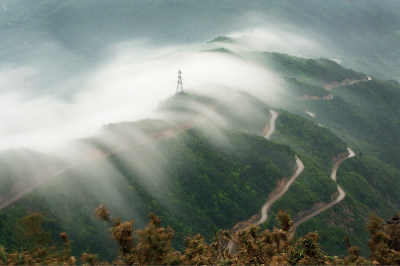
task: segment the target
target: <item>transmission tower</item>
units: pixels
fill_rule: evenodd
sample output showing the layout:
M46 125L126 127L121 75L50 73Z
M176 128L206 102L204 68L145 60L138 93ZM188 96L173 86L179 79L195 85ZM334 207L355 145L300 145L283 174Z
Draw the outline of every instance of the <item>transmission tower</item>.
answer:
M182 73L180 69L178 72L178 79L177 83L176 94L180 94L183 93L182 77L182 75L181 77Z

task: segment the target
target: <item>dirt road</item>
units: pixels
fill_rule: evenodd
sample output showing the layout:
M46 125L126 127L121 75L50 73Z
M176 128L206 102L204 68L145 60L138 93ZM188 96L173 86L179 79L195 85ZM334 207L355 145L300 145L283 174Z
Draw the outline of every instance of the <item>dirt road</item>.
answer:
M373 79L369 76L367 76L363 78L358 80L354 80L346 79L340 82L337 82L337 81L324 85L324 89L328 91L329 91L333 88L340 86L346 86L358 83L359 82L364 82L372 80ZM321 97L319 96L304 94L302 96L296 97L298 101L299 100L303 101L306 100L330 100L334 99L334 96L329 93L329 94L326 95Z
M343 190L338 184L337 187L339 194L337 198L329 203L316 210L310 214L304 217L298 221L294 223L293 227L292 227L290 232L292 236L294 235L298 227L299 226L303 223L319 214L324 211L332 207L343 200L345 198L346 194ZM332 168L330 177L336 182L337 177L336 174L339 166L343 161L347 159L355 156L355 152L348 148L348 156L345 157L340 159L335 162Z
M263 223L267 220L268 216L268 212L271 208L274 203L284 195L292 184L301 173L304 169L304 165L302 161L296 156L296 169L295 171L283 188L271 198L265 202L261 209L261 216L259 220L245 228L240 230L245 230L250 227L253 226L257 226ZM230 240L226 246L226 250L230 253L233 251L234 245L234 241Z
M316 114L312 112L310 112L306 110L305 109L305 113L312 117L312 118L316 118Z
M251 226L257 226L263 223L267 220L268 216L268 212L271 208L274 203L284 195L292 184L301 173L304 169L304 165L302 161L296 156L296 169L290 178L285 184L278 192L265 202L261 209L261 216L259 220L254 223L250 224L247 228ZM265 136L266 140L270 138L275 129L275 122L278 115L274 110L270 110L271 117L269 125L269 130ZM226 247L227 252L232 252L234 247L234 241L230 240ZM244 230L246 229L241 229Z
M271 116L269 124L269 129L265 136L264 137L269 140L272 134L274 133L275 129L275 123L276 119L278 116L278 115L275 111L271 110L270 111Z
M324 89L329 90L330 90L335 87L342 86L352 85L359 82L363 82L372 80L373 79L369 76L367 76L361 79L356 79L350 80L352 79L346 79L340 82L335 82L337 81L324 85Z
M296 156L296 170L285 185L284 186L278 193L266 202L263 206L261 210L261 217L256 223L252 224L252 226L256 226L261 224L265 222L267 220L268 216L268 212L274 203L286 193L289 188L296 179L301 173L304 169L304 165L302 161Z

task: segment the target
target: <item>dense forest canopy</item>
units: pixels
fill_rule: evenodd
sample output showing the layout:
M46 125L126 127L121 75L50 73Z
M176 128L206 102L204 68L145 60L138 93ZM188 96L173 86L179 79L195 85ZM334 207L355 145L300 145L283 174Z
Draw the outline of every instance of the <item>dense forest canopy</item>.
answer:
M319 1L315 0L283 1L131 1L79 0L30 2L17 0L0 0L0 105L2 109L0 125L0 264L107 264L399 264L399 238L400 182L400 46L400 1Z

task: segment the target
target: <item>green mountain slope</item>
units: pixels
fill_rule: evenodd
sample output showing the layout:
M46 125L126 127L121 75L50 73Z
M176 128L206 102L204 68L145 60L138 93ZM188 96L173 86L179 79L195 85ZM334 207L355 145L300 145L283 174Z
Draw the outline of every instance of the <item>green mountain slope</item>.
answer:
M272 208L271 215L282 209L290 213L295 221L318 208L319 204L326 204L337 197L336 187L329 177L333 157L346 150L346 145L356 150L356 157L345 161L339 168L337 175L339 184L347 194L343 201L301 225L297 232L299 236L317 229L322 237L322 243L331 254L345 254L346 249L341 241L345 235L349 235L352 243L361 246L363 254L366 255L366 240L368 236L365 226L370 214L375 213L386 218L399 210L396 192L400 188L398 182L400 175L398 171L399 132L399 97L400 87L394 82L386 82L345 68L331 61L324 59L304 59L286 55L262 52L252 53L237 50L241 56L276 71L288 84L280 105L284 108L298 114L303 118L284 112L277 119L277 132L273 135L272 140L289 145L305 163L305 170L288 191ZM228 42L233 43L235 39L230 38ZM219 42L227 41L220 37ZM311 97L302 97L305 93ZM269 227L274 223L270 219ZM322 98L329 94L330 98ZM307 115L305 111L314 116Z
M281 101L273 107L247 93L226 90L222 100L188 93L173 96L161 103L155 119L106 125L97 136L77 141L73 144L82 149L75 159L78 163L40 186L33 176L48 168L50 173L69 164L58 158L31 153L20 152L17 158L11 151L0 155L1 175L4 183L1 189L2 200L12 198L31 186L39 187L21 196L17 201L0 212L1 235L0 244L8 243L12 247L24 248L17 220L25 214L40 211L48 218L44 226L53 232L53 236L65 230L73 241L73 250L94 252L106 257L115 256L115 246L107 238L106 226L90 214L97 205L106 204L115 215L128 219L133 216L138 227L144 226L148 212L155 212L165 223L177 231L176 247L181 247L184 236L200 233L210 240L215 230L228 228L257 214L269 195L283 179L293 174L296 154L304 163L305 169L283 197L272 207L266 227L275 225L272 219L279 210L285 210L297 221L320 205L330 202L338 197L337 184L329 177L335 156L346 152L348 146L356 151L356 157L343 161L337 174L337 181L346 193L344 200L301 225L297 232L298 237L310 231L319 230L326 249L333 254L344 254L346 248L342 241L343 237L349 235L352 242L360 246L365 255L367 234L364 225L370 213L377 213L386 219L399 209L400 145L399 140L400 88L396 82L386 82L346 68L328 59L306 59L277 53L236 51L221 48L212 51L242 58L275 71L288 87L282 89ZM280 113L276 121L276 131L269 142L263 136L271 108ZM235 43L233 38L221 38L214 41ZM315 113L312 118L305 111Z
M133 133L138 128L163 130L167 125L157 120L150 120L137 123L108 126L105 130L125 141L125 148L106 157L80 164L50 181L45 185L26 195L12 207L2 210L1 214L5 221L14 221L25 213L43 212L49 221L44 226L53 232L54 238L59 231L66 231L73 241L72 246L76 251L89 250L105 257L114 256L115 247L105 240L107 233L102 222L89 215L98 204L106 204L116 215L127 218L133 216L138 227L144 226L148 213L153 212L160 216L165 224L173 227L177 233L176 246L181 247L184 236L202 233L209 241L213 235L213 231L223 228L230 228L238 222L247 219L258 212L271 191L275 188L277 180L291 175L294 170L294 153L288 146L277 144L260 137L235 131L222 129L225 140L219 145L215 145L215 140L202 127L183 131L173 136L153 142L130 146L128 140L130 126ZM105 153L110 146L100 143L101 138L82 140ZM18 239L18 232L10 232L8 227L1 240L7 242L11 238ZM16 240L15 245L21 244ZM103 232L96 235L96 231Z

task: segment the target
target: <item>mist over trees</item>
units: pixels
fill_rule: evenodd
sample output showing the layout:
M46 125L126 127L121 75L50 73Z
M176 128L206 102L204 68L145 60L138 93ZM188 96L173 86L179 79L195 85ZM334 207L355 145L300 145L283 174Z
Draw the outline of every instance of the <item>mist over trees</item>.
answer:
M283 1L196 1L174 0L170 1L80 0L31 2L16 0L0 0L0 107L0 263L15 264L111 263L116 264L399 264L398 216L392 216L400 210L400 88L399 84L400 54L400 1L319 1L315 0ZM177 92L177 72L182 86Z

